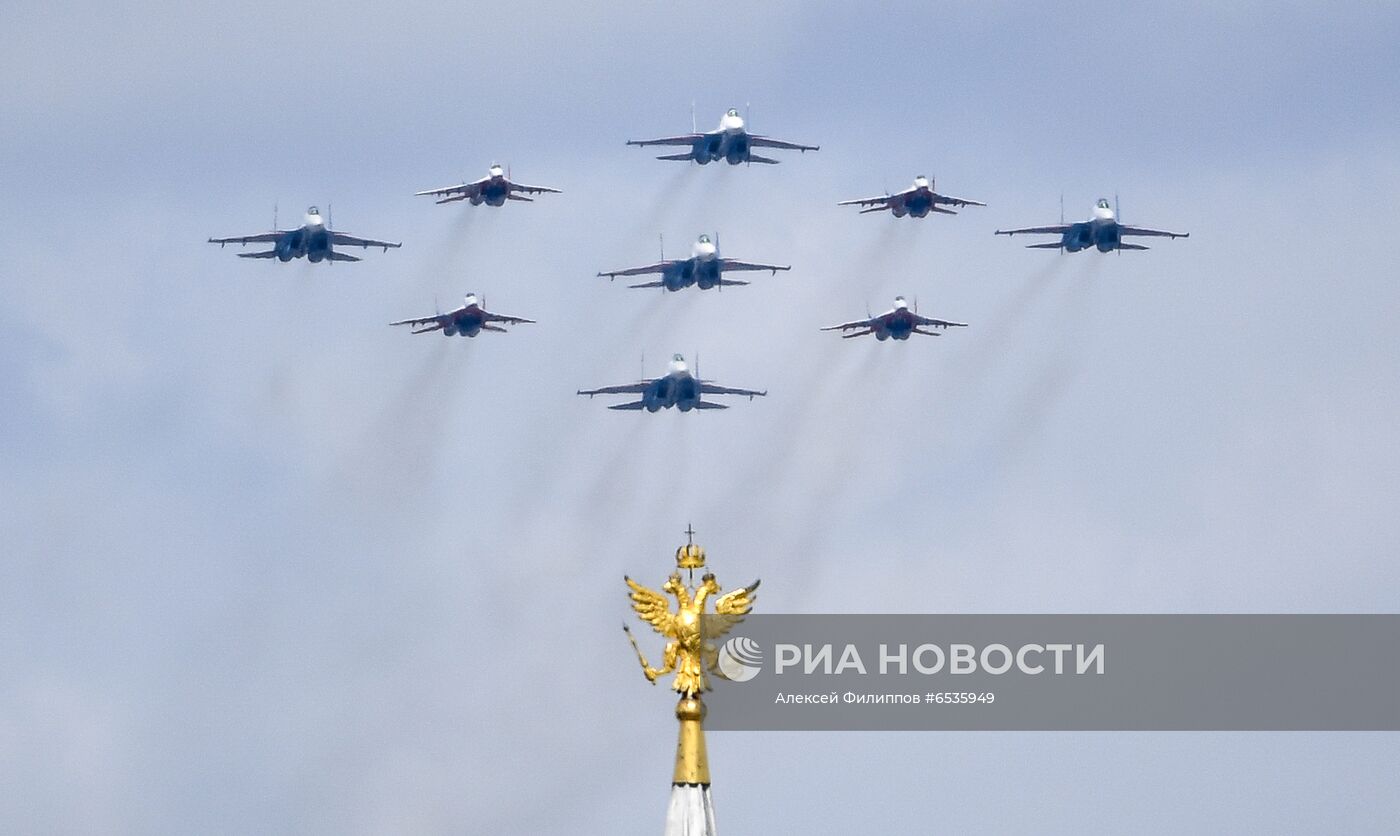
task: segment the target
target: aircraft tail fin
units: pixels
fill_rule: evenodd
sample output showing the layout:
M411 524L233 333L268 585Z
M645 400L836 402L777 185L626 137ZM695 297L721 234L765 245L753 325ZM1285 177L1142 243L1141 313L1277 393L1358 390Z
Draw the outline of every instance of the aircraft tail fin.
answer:
M611 405L607 408L613 410L626 410L635 411L645 409L645 401L636 401L634 402L621 404Z
M747 162L751 163L770 164L779 164L780 161L775 159L764 157L758 155L750 154Z
M694 408L702 410L717 409L728 409L727 405L709 401L700 400L695 403Z
M681 154L662 155L655 158L659 160L678 161L689 161L693 160L693 155L690 153L679 153Z
M1144 245L1127 243L1120 243L1118 247L1119 250L1146 250L1150 248Z
M1045 243L1027 245L1027 248L1050 249L1062 249L1062 243L1058 242L1047 242Z
M629 285L629 288L660 288L665 286L664 281L654 281L652 282L648 282Z
M721 286L742 286L750 284L750 282L741 280L726 279L721 277L718 281L717 284Z
M933 206L929 209L934 212L953 215L958 214L955 211L937 206Z
M483 324L481 327L482 330L504 333L508 332L506 328L489 324Z
M362 260L362 258L340 252L332 251L327 256L328 260L333 262L338 261L357 262Z
M888 210L890 208L887 204L860 210L860 213L864 214L865 213L880 212Z
M237 253L238 257L245 258L258 258L263 259L276 257L277 253L276 250L268 250L270 251L247 253Z
M534 202L535 199L525 196L512 193L507 195L507 199L510 200L526 202Z

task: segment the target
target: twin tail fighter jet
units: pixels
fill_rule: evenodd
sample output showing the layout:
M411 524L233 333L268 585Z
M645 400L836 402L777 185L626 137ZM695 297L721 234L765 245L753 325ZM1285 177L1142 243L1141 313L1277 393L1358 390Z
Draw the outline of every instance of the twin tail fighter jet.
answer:
M747 281L724 278L724 272L767 271L774 275L779 271L790 271L790 265L776 265L750 262L720 257L718 250L718 235L712 240L710 236L702 234L692 246L692 256L686 259L662 260L651 264L597 274L613 279L619 276L632 276L660 273L660 280L628 285L632 288L663 288L669 291L677 291L695 284L702 290L717 286L748 285Z
M1102 198L1097 201L1091 218L1085 222L1005 230L997 230L995 234L1012 236L1018 234L1051 234L1060 236L1060 240L1028 245L1028 248L1055 249L1072 253L1093 247L1104 253L1116 250L1148 250L1147 246L1122 241L1124 236L1150 236L1176 238L1189 237L1189 233L1182 233L1125 225L1118 222L1116 212L1107 199Z
M924 218L931 212L947 214L958 214L943 206L987 206L983 202L946 196L934 191L934 180L921 175L915 178L913 186L900 192L872 198L841 201L838 205L857 205L869 207L862 209L861 214L888 210L896 217L911 216L915 218Z
M388 248L399 248L401 243L362 238L331 230L316 207L308 208L302 227L289 230L277 230L245 236L209 239L209 243L246 245L252 243L270 243L275 246L271 250L249 253L238 253L239 257L265 259L276 258L284 263L296 258L306 257L310 262L361 261L358 257L334 251L334 246L382 247L386 253Z
M659 160L693 161L702 165L722 160L734 165L745 163L778 164L778 160L754 154L752 149L765 148L806 151L817 151L819 147L781 140L746 132L744 120L736 109L730 108L722 117L716 130L708 132L698 132L693 129L692 133L646 140L628 140L626 144L638 146L690 146L687 152L658 156Z
M466 200L473 205L485 204L495 207L502 206L508 200L526 202L533 202L533 198L524 195L548 193L563 193L559 189L513 183L499 164L492 163L487 176L473 182L416 192L415 196L438 196L437 204Z
M733 388L702 380L697 373L692 374L681 354L675 354L665 376L652 380L643 380L636 383L578 391L579 395L640 394L642 400L608 406L614 410L645 410L652 413L674 406L683 413L693 410L727 409L726 405L701 399L707 395L724 395L747 396L751 401L754 397L766 395L766 391Z
M478 302L477 295L468 293L462 307L450 312L436 314L432 316L393 322L392 326L406 325L415 326L411 333L418 334L439 331L445 336L474 337L483 330L505 333L507 329L492 323L509 324L534 324L535 320L493 313L484 309L484 302Z
M872 334L881 342L888 339L907 340L911 334L942 336L938 332L925 329L933 328L966 327L966 323L954 322L921 316L915 311L910 310L904 296L896 296L893 309L880 315L820 329L826 331L844 330L842 337L847 339Z

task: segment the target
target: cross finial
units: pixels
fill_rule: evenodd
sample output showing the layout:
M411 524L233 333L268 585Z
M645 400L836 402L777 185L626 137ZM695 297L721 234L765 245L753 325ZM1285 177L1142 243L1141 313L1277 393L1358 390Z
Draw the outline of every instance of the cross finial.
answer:
M695 533L692 526L689 522L687 528L684 533L686 533L688 540L688 544L693 544L693 536Z

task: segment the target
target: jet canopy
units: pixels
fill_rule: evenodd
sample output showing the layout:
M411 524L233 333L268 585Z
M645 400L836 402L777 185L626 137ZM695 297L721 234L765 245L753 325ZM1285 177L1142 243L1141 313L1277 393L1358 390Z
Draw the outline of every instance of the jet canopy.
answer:
M735 117L739 116L739 112L734 108L730 108L725 114L730 117Z
M1102 209L1110 209L1111 207L1109 201L1105 198L1101 198L1096 202L1096 207Z
M706 244L711 243L710 237L706 234L701 234L698 239L698 242Z

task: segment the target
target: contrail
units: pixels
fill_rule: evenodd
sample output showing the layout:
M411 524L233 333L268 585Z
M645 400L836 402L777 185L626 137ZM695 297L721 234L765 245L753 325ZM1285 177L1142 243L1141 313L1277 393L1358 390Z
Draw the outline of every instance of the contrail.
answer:
M697 182L694 177L696 166L690 163L680 164L669 163L676 168L665 178L652 201L645 207L645 211L639 216L643 222L642 231L652 234L665 234L667 225L672 221L678 207L688 205L691 201L691 195Z
M969 348L949 382L951 387L958 391L968 391L986 378L996 360L1003 357L1017 332L1023 327L1036 302L1044 296L1068 266L1064 257L1054 257L1052 261L1033 272L1016 285L1001 305L983 321L969 321L969 328L955 330L954 338L968 337ZM965 335L957 332L972 332Z
M990 455L1008 465L1017 460L1039 439L1049 418L1060 404L1079 374L1083 364L1082 351L1085 341L1085 328L1089 323L1096 289L1103 266L1100 254L1091 253L1087 264L1081 262L1062 285L1055 307L1053 338L1045 341L1046 348L1035 371L1026 378L1024 387L1009 404L1003 429L988 442Z
M476 207L466 206L455 206L451 209L458 214L423 251L416 261L416 268L412 274L412 285L421 288L440 287L445 280L451 281L453 287L463 292L474 288L458 287L464 282L462 255L471 237L471 232L475 224Z
M337 469L336 484L365 504L381 505L386 502L403 505L418 501L432 489L439 463L436 457L444 444L448 422L453 418L457 405L455 394L460 388L460 380L450 380L450 359L464 360L457 342L437 338L427 349L427 354L393 394L366 430L347 460Z

